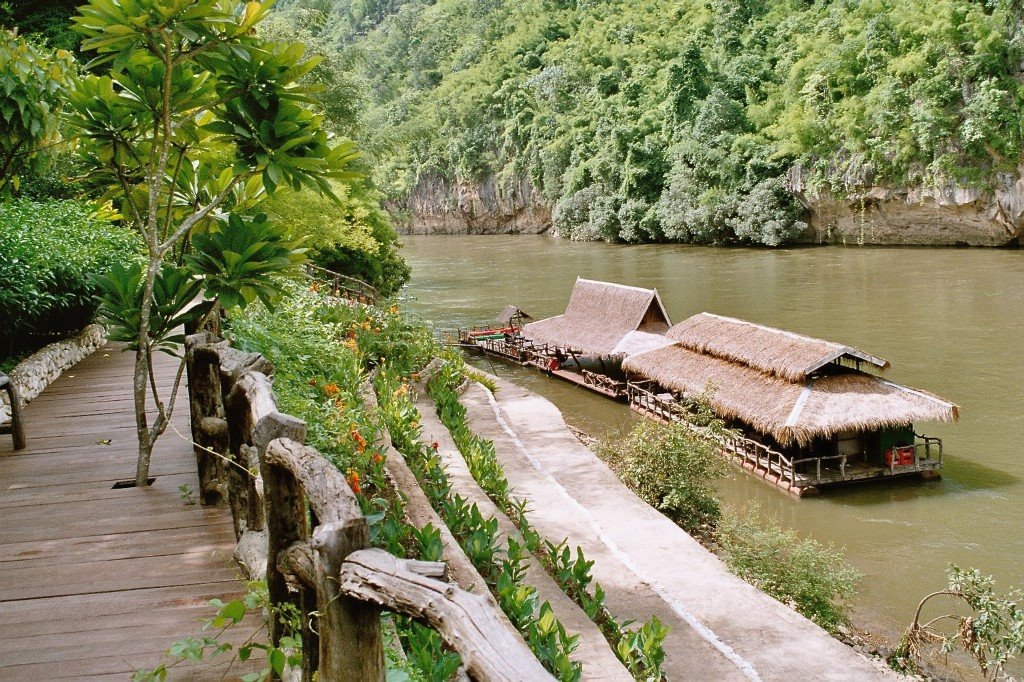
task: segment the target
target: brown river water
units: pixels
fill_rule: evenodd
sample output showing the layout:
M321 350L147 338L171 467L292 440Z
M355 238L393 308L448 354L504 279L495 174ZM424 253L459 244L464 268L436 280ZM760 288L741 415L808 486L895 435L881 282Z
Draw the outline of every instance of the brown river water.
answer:
M660 245L628 246L572 242L544 236L406 236L404 254L414 271L406 293L412 307L442 330L486 321L511 302L538 318L562 312L576 276L657 288L674 323L702 310L737 317L847 344L891 361L888 379L937 393L962 406L959 424L918 424L917 431L945 439L945 463L940 481L900 481L832 489L819 498L796 500L736 469L719 487L723 499L736 507L754 503L783 526L820 541L844 547L848 559L864 576L854 603L856 625L893 638L907 625L921 596L944 585L947 564L976 567L996 578L998 587L1024 586L1024 250L827 247L769 250ZM553 400L570 423L598 436L638 419L628 408L535 372L494 361L493 370Z

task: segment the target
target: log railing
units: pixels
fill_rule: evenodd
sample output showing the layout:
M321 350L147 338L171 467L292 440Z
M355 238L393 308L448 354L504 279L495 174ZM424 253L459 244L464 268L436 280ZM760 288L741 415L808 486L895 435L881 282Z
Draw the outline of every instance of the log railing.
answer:
M331 271L307 262L305 268L307 279L326 285L330 288L325 292L332 296L356 301L367 304L373 304L378 300L379 294L373 286L359 279Z
M301 614L303 650L301 680L357 682L384 680L386 672L380 621L381 610L404 614L435 628L449 647L461 656L465 674L472 680L552 680L488 594L474 594L444 580L447 564L403 560L370 546L369 524L342 473L318 451L305 445L306 424L278 411L270 380L274 367L261 354L240 352L205 331L186 338L186 366L201 498L204 504L227 503L231 509L237 540L236 557L254 579L266 578L270 601L275 606L290 602ZM285 634L285 624L271 613L269 627L271 642L276 646ZM398 454L387 446L389 459Z

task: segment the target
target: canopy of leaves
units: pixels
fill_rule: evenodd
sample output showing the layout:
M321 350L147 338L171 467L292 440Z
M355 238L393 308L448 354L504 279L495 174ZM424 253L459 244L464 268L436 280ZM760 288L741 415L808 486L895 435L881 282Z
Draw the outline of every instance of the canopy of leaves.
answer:
M0 197L18 189L20 182L19 175L30 169L37 169L50 156L42 152L54 146L60 139L59 123L65 95L64 91L74 71L74 61L68 52L61 50L55 52L37 43L19 36L17 32L0 28Z
M611 0L607 2L563 0L284 0L285 7L317 9L329 17L319 32L359 69L369 91L361 125L379 162L375 180L394 199L403 199L425 174L470 181L493 174L501 178L529 177L555 207L555 227L564 235L582 239L782 243L800 234L802 210L786 190L786 172L799 163L807 185L847 192L875 183L991 185L1002 171L1015 171L1021 155L1021 65L1024 61L1024 31L1012 0L841 0L808 3L804 0Z

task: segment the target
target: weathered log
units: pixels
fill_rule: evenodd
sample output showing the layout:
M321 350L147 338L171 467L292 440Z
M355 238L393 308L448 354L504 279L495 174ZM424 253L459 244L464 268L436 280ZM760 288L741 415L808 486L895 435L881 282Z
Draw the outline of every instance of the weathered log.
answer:
M240 564L250 580L258 581L266 578L268 558L268 534L266 530L260 531L246 530L236 545L234 552L234 558Z
M365 517L357 516L341 521L325 523L315 528L310 545L314 552L314 574L319 609L318 630L320 639L319 656L319 679L343 682L364 682L383 681L386 673L380 618L380 609L372 603L340 594L338 577L344 560L354 552L370 547L369 527Z
M307 596L315 599L315 594L310 590L300 590L298 594L291 593L284 575L278 570L277 559L283 551L294 543L307 541L309 536L306 517L306 498L298 481L288 470L271 464L263 456L261 466L267 512L268 552L267 578L268 592L271 603L278 604L289 602L302 609ZM271 642L276 645L285 633L285 623L275 616L270 623ZM268 453L272 450L275 442L268 449Z
M274 368L271 362L260 353L247 352L229 347L219 349L220 364L218 369L225 384L230 385L238 381L245 372L256 372L268 376L273 376Z
M285 578L291 591L297 592L303 587L315 588L313 551L307 542L295 542L287 548L279 553L276 560L277 568Z
M243 446L253 445L255 429L260 420L276 411L276 402L269 377L259 372L247 371L233 383L224 401L224 406L228 427L230 458L236 465L228 467L227 478L230 504L237 537L249 526L250 521L256 522L255 530L261 529L263 512L255 490L254 473L250 474L250 461L243 451ZM222 388L228 386L222 373Z
M11 433L14 451L27 448L27 443L24 428L21 399L15 383L5 374L0 371L0 390L6 391L9 398L11 424L3 428L0 433Z
M383 608L408 615L436 629L448 645L458 652L467 671L473 679L483 681L529 682L553 679L520 638L512 636L499 620L497 609L480 596L465 591L455 586L409 572L389 553L376 549L367 549L349 555L340 572L340 593L353 598L374 603Z
M313 448L304 446L289 439L276 439L268 445L265 456L265 462L289 471L300 483L309 501L310 506L317 519L322 523L341 522L354 518L361 518L362 514L358 501L341 472L321 454Z
M205 505L221 504L228 500L225 462L210 450L222 456L227 456L228 448L227 434L206 421L224 419L219 369L219 350L228 346L208 332L188 335L185 342L187 381L190 406L191 426L199 480L199 495L201 503Z

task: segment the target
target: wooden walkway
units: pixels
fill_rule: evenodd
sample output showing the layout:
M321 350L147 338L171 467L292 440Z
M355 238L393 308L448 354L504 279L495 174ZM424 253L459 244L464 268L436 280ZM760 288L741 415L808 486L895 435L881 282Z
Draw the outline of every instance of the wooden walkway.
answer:
M199 489L192 446L169 428L157 445L151 470L157 482L149 489L111 489L116 481L135 477L136 442L131 389L132 355L107 346L67 372L24 410L29 448L14 453L9 436L0 436L0 680L48 680L62 678L129 679L132 671L156 666L171 642L200 633L200 620L214 614L206 602L215 597L226 600L239 596L244 589L231 558L234 541L229 509L189 505L180 498L179 485ZM215 668L171 668L171 679L221 679L226 661ZM183 386L173 426L188 436L188 401ZM177 362L160 353L157 367L160 384L170 385ZM255 621L237 626L229 640L239 642L260 626Z

